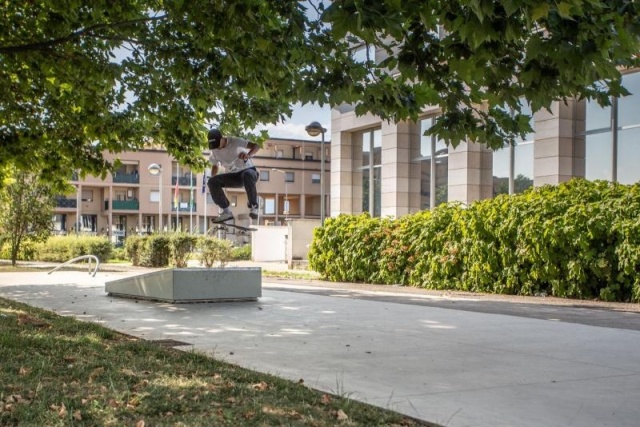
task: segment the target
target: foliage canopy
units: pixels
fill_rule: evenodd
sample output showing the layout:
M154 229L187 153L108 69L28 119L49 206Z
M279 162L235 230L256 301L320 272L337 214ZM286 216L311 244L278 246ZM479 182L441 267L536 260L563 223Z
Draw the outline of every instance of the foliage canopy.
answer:
M609 95L623 95L619 69L636 65L640 30L637 1L564 0L557 2L534 0L341 0L322 3L293 1L155 0L38 0L18 2L3 0L0 24L0 171L12 163L22 170L37 171L62 181L75 169L100 176L110 169L101 153L140 149L150 142L163 144L174 157L186 164L201 165L206 125L215 124L232 133L288 117L291 103L355 104L359 114L370 112L393 121L417 118L423 106L438 105L444 114L432 131L454 145L466 138L498 147L530 129L527 121L519 115L521 96L530 101L533 111L548 107L552 101L568 97L593 98L606 105ZM381 63L356 58L358 47L375 46L394 54Z

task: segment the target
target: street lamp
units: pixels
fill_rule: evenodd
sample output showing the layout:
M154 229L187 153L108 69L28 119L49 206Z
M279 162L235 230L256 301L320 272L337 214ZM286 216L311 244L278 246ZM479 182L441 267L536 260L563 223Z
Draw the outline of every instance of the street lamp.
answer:
M288 190L288 184L286 174L286 172L280 169L274 168L272 168L273 171L282 173L284 178L285 188L285 196L284 209L283 213L285 214L285 220L287 219L286 216L288 216L289 211Z
M148 166L148 172L153 176L158 176L159 190L159 212L158 233L162 232L162 180L161 178L162 166L156 163L153 163Z
M309 136L314 137L319 136L317 135L322 134L321 145L321 174L320 178L321 190L321 225L324 225L325 213L325 149L324 145L325 141L325 133L328 129L323 128L319 122L314 121L307 126L305 128Z

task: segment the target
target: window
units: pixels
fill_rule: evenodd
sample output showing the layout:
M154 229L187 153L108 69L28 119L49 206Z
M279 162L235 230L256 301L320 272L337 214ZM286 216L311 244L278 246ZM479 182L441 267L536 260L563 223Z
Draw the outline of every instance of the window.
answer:
M93 201L93 190L85 190L83 189L81 193L81 199L82 201L91 202Z
M311 176L311 182L314 184L320 184L321 180L320 174L318 173L312 173Z
M276 150L276 158L282 158L284 157L284 153L283 150Z
M150 192L150 196L149 201L152 202L159 202L160 200L160 194L159 190L151 190Z
M413 161L420 163L420 209L430 209L448 200L448 148L445 142L436 138L435 136L426 136L425 134L435 123L438 117L430 117L420 120L420 134L421 136L419 157Z
M381 156L382 148L381 129L366 131L361 134L362 160L362 165L360 169L362 172L362 212L368 212L374 217L379 217L381 214Z
M531 132L524 137L526 138L516 140L515 146L510 146L494 151L493 156L493 192L494 196L500 194L513 194L520 193L528 188L533 186L533 179L534 147L535 133ZM521 113L531 116L532 112L530 107L523 98L521 101Z
M260 170L260 181L269 181L270 179L270 171L266 170L262 170L261 172Z
M640 170L637 166L637 160L640 156L640 116L637 112L640 101L640 73L631 73L623 76L622 85L631 92L629 96L611 99L611 106L600 107L595 100L586 102L585 144L585 178L592 180L600 179L618 182L625 184L632 184L640 181Z
M264 201L264 214L267 215L274 215L275 213L275 199L273 198L265 198Z
M311 152L305 152L304 155L304 159L307 160L313 160L314 156L313 158L313 153Z
M294 182L295 180L295 173L293 172L286 172L285 175L285 182Z

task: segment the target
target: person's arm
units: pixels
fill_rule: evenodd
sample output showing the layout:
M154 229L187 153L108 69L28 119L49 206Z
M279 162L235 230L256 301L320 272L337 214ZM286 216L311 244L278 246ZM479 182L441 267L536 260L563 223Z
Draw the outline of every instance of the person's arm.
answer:
M211 175L212 177L216 175L217 175L219 168L218 163L211 165Z
M247 147L249 149L248 152L241 152L238 157L243 160L245 161L254 156L260 148L260 146L254 143L250 142L248 142Z

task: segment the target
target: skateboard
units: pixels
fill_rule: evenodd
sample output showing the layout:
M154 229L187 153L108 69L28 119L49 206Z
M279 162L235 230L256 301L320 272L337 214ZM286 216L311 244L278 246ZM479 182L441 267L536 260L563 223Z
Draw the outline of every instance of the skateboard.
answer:
M257 229L255 228L239 226L240 225L231 224L222 222L220 223L215 223L215 221L211 227L215 230L224 230L228 232L230 228L233 228L237 230L242 234L248 234L253 231L257 231Z

